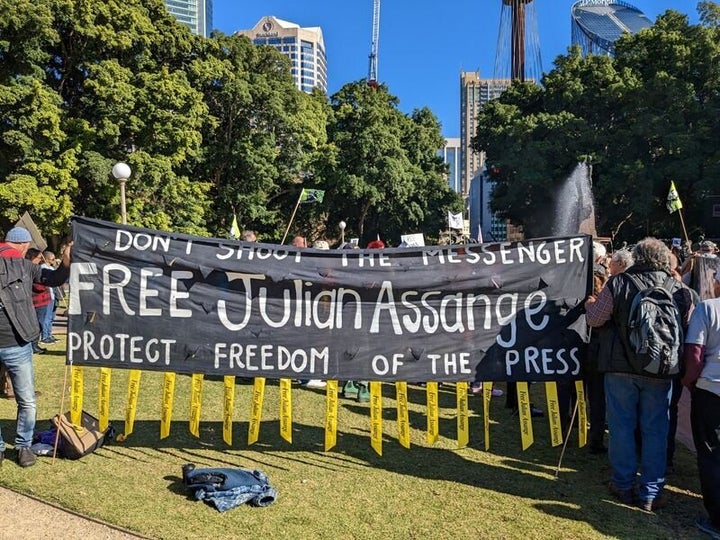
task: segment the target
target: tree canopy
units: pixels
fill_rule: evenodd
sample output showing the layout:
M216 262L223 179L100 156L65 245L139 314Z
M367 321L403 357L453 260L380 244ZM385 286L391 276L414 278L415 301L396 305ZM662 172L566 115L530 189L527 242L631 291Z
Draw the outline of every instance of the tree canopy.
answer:
M211 38L195 36L167 12L162 0L0 0L0 78L0 229L6 229L27 210L46 236L65 234L70 214L119 221L119 189L109 173L114 163L125 160L133 170L126 184L128 222L134 225L193 234L227 236L234 214L242 227L258 230L262 241L280 241L304 186L326 190L325 203L304 206L293 226L295 231L310 237L338 237L337 222L346 220L349 234L362 236L371 229L396 238L403 232L423 232L431 237L443 228L445 212L462 204L444 180L445 168L436 153L444 145L437 119L426 109L408 116L397 110L398 100L383 87L376 91L361 81L349 83L330 99L319 90L306 95L295 88L289 61L272 47L256 47L246 38L214 33Z
M491 208L524 227L528 236L544 236L548 233L558 190L579 161L589 161L593 167L592 183L599 234L631 241L648 234L664 237L682 236L678 216L669 214L664 203L672 180L680 193L689 235L702 233L701 207L711 193L717 194L718 152L717 144L720 92L718 6L707 1L700 4L701 24L690 25L686 16L669 10L651 27L617 41L615 58L591 55L583 58L576 47L554 61L554 69L545 75L541 85L517 83L480 112L474 148L487 153L491 178L496 182Z

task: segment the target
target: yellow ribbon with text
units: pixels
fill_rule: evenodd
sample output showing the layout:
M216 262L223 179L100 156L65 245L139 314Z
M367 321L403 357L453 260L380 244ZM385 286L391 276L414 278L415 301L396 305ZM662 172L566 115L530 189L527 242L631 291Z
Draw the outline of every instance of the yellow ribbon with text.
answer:
M326 382L326 400L325 423L324 448L326 452L333 448L336 444L337 440L337 425L338 403L338 380L330 380Z
M458 448L463 448L467 446L469 442L469 424L468 401L468 382L456 382L457 426L457 438Z
M375 381L369 382L370 390L370 406L371 428L371 445L378 455L382 456L382 386L381 382Z
M173 372L165 372L163 379L163 384L161 404L160 440L169 437L171 424L174 399L174 391L176 379L176 374Z
M191 378L190 408L189 429L190 433L196 437L200 437L199 429L201 413L201 405L202 391L204 375L202 374L193 374Z
M398 442L405 448L410 448L410 438L409 415L407 389L407 382L401 381L395 383L396 390Z
M98 393L98 415L99 431L105 431L109 425L110 392L111 384L111 368L100 368L99 372Z
M223 381L223 439L226 444L232 445L233 415L234 407L235 387L236 385L235 376L224 376Z
M292 404L291 383L291 379L283 378L279 380L280 400L280 434L283 439L292 444Z
M438 394L438 382L426 382L427 415L427 444L434 444L438 441L439 433L439 417Z
M248 444L253 444L258 441L259 435L259 430L261 421L266 379L263 377L256 377L254 381L251 408L250 421L248 429Z
M83 377L84 372L82 367L76 366L72 366L71 371L71 382L70 405L70 422L76 426L80 426L82 425L83 391L84 378Z
M525 450L533 444L534 440L529 392L528 386L528 382L517 382L517 395L520 427L522 443L522 449Z
M562 444L563 438L559 403L557 389L557 385L554 381L545 383L547 407L551 439L551 446L555 447Z
M141 376L142 371L135 369L129 370L128 381L128 386L126 406L125 417L125 428L122 440L128 437L133 431L138 399Z
M586 404L584 386L583 381L576 381L575 384L577 397L578 417L578 425L579 447L584 447L587 443L587 427Z

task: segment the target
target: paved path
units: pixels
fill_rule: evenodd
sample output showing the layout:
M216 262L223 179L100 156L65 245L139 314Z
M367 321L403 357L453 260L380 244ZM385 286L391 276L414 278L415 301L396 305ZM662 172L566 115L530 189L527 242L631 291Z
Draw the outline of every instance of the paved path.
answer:
M0 514L0 540L14 540L24 538L30 538L37 540L135 540L145 537L139 536L93 519L89 519L80 515L0 486L0 506L3 510Z

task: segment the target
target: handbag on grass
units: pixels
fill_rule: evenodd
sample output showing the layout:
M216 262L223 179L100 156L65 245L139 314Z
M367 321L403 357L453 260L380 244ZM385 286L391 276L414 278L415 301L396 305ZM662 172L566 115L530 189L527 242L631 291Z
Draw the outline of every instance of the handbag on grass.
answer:
M71 423L68 418L69 413L61 415L55 415L51 420L52 425L58 430L60 435L59 454L63 457L69 459L78 459L92 452L103 445L105 438L114 430L110 426L104 431L99 431L99 423L98 419L82 410L81 422L80 426Z

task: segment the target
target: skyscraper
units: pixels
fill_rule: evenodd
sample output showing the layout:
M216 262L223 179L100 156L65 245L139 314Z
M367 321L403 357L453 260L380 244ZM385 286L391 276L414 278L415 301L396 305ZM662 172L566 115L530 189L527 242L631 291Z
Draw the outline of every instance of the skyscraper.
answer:
M439 152L440 156L449 167L449 171L447 176L448 184L455 192L460 193L462 188L461 181L460 161L461 149L460 139L456 137L457 138L445 138L445 146Z
M207 37L209 36L212 30L213 8L212 0L165 0L165 4L169 13L175 16L178 21L188 26L193 33Z
M581 0L574 3L571 9L572 26L571 31L572 45L579 45L584 56L590 54L613 55L616 41L625 33L633 34L652 25L651 20L637 8L626 2L618 0Z
M252 29L236 31L234 35L244 35L257 45L266 45L273 46L292 61L292 72L297 88L305 92L311 92L313 88L317 87L327 93L327 65L323 35L320 27L301 28L299 25L270 16L265 16Z
M472 139L475 135L477 124L477 117L480 110L483 106L501 95L511 84L511 80L507 79L496 80L492 79L481 79L479 72L461 72L461 155L460 172L462 189L460 193L467 197L469 193L471 180L483 170L485 158L484 153L475 153L471 147Z

